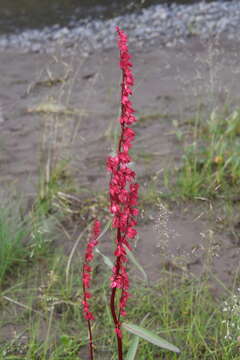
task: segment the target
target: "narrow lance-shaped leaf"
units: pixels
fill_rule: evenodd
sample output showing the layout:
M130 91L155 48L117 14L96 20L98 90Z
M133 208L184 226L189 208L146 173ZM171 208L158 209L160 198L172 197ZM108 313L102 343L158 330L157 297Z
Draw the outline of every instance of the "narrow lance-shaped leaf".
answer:
M110 258L106 256L96 247L95 249L95 253L96 252L100 255L101 255L105 264L106 265L111 269L112 269L114 265Z
M151 343L156 345L162 348L178 353L180 353L180 349L163 339L154 333L146 329L136 325L127 323L122 323L122 327L131 333L140 337L146 340Z
M100 255L101 255L103 259L105 264L111 269L112 269L114 264L113 263L110 258L103 254L98 248L99 247L95 247L95 251ZM110 226L112 222L112 219L110 219L105 226L103 230L99 236L98 236L97 240L98 240L106 233Z
M136 355L139 343L139 338L140 340L139 336L135 335L131 343L130 347L127 354L126 360L134 360Z
M145 271L138 261L137 260L135 256L133 255L132 251L131 251L124 245L125 248L128 256L129 258L132 262L139 270L143 275L145 281L148 283L148 277Z
M129 349L127 355L126 360L134 360L137 353L138 346L139 344L139 340L140 340L139 336L135 335L132 341ZM141 325L143 325L146 320L150 314L151 313L147 313L144 317L141 322Z

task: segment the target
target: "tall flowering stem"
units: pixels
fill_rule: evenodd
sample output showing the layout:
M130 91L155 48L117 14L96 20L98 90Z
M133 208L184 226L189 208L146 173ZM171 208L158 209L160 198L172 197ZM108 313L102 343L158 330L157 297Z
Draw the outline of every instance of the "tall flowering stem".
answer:
M91 236L88 242L86 250L85 255L82 271L82 276L83 298L82 302L83 308L83 313L84 317L87 321L88 325L89 337L89 350L90 360L94 360L93 345L93 340L91 326L91 320L95 319L91 311L90 312L89 300L92 295L88 290L90 286L92 267L88 264L93 260L94 254L94 247L98 244L97 239L100 233L100 222L96 219L93 225Z
M115 258L115 263L112 270L111 285L112 290L111 295L110 306L116 333L118 345L118 359L123 360L121 321L121 317L126 315L126 307L129 296L129 280L126 267L127 259L126 247L131 251L131 247L129 240L134 239L137 233L136 229L134 228L137 223L135 218L138 214L137 204L139 184L135 182L135 173L129 165L131 159L129 153L135 133L130 126L136 121L134 114L135 111L129 98L132 93L131 87L135 84L131 69L132 65L130 61L131 56L129 55L127 41L127 36L121 29L117 27L118 39L118 45L120 53L120 67L122 71L121 96L121 113L119 121L121 126L121 131L115 157L114 155L107 158L107 168L111 173L111 177L109 187L110 203L111 201L110 210L113 215L112 227L116 229L116 246L114 254ZM119 300L117 304L116 295L119 291Z

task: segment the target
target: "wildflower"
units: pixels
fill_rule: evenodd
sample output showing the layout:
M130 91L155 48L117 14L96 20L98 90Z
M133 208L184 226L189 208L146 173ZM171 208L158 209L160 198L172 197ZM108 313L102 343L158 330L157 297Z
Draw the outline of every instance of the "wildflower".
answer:
M87 290L90 286L92 267L88 264L93 260L94 254L94 248L98 243L97 238L99 237L101 229L101 225L99 221L95 220L93 224L91 235L86 248L83 266L82 269L82 276L83 298L82 302L83 308L83 314L88 323L89 339L89 346L90 360L93 360L94 357L92 332L90 320L91 321L95 319L91 311L90 310L90 306L88 301L93 295Z
M89 305L88 301L91 297L91 293L86 291L86 289L90 288L90 285L92 268L89 264L93 259L94 255L93 251L95 246L98 244L97 239L100 233L100 223L97 219L93 225L91 236L86 248L85 256L85 260L83 266L82 273L83 295L83 299L82 303L83 307L83 313L86 320L94 320L94 316L93 315L89 309Z
M131 86L135 83L131 70L132 64L130 61L131 57L128 51L127 36L121 29L117 27L118 39L118 43L120 54L120 61L119 65L122 70L121 97L121 113L119 121L121 126L121 132L116 156L107 158L107 168L111 173L111 177L109 186L110 206L110 212L114 215L112 225L117 230L116 241L116 249L114 253L116 260L112 271L111 282L112 293L111 298L111 309L113 318L115 325L115 331L118 337L119 355L119 359L122 359L121 340L122 335L121 328L120 315L125 316L127 301L129 297L129 281L126 268L127 256L125 248L132 249L127 240L136 238L137 232L134 227L137 223L135 218L138 214L137 204L139 184L135 182L135 173L130 167L131 158L129 154L129 150L132 146L132 142L135 136L135 132L129 127L137 120L134 115L135 111L129 98L132 94ZM119 315L117 315L115 300L116 289L120 289L121 293L119 303Z

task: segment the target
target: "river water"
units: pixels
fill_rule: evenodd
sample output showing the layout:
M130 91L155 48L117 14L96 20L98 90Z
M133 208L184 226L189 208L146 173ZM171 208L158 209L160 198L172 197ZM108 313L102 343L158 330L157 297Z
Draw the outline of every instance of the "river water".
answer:
M63 26L73 26L76 21L86 18L99 19L106 19L121 15L127 12L138 11L149 6L156 4L166 4L170 5L174 3L189 4L200 2L199 0L133 0L135 1L127 0L39 0L0 0L0 35L10 33L17 33L20 31L28 29L41 29L47 26L52 26L56 24Z

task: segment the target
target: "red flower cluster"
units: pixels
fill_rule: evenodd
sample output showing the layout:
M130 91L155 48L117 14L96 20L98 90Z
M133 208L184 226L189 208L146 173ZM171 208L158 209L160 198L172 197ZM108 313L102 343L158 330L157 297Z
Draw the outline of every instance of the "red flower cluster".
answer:
M137 223L135 217L138 213L137 204L139 185L134 181L135 177L135 172L129 166L131 159L129 155L129 151L136 133L128 126L136 121L132 104L128 97L132 94L131 86L135 83L131 70L132 65L128 51L127 41L127 37L123 31L117 28L119 38L118 43L120 54L120 68L122 69L121 100L121 115L119 120L121 125L121 132L116 156L110 156L107 160L107 167L111 174L111 178L109 187L110 199L111 203L110 210L114 216L113 221L113 227L117 229L116 248L115 253L116 261L111 279L111 286L114 290L117 288L122 290L120 301L120 315L126 315L125 309L128 297L129 281L126 266L127 259L125 246L131 251L131 247L128 240L132 239L136 236L137 232L134 227ZM116 331L117 335L121 338L120 324L117 323L115 318Z
M100 228L101 224L98 220L96 220L93 225L91 236L89 241L88 242L85 254L85 260L83 265L82 276L83 292L83 296L84 298L82 302L83 306L83 310L84 316L86 320L94 320L94 317L90 310L89 311L89 306L88 299L90 299L92 295L86 289L90 288L90 284L92 268L89 264L92 260L94 256L94 255L93 251L95 246L98 244L97 239L99 235L101 230Z

